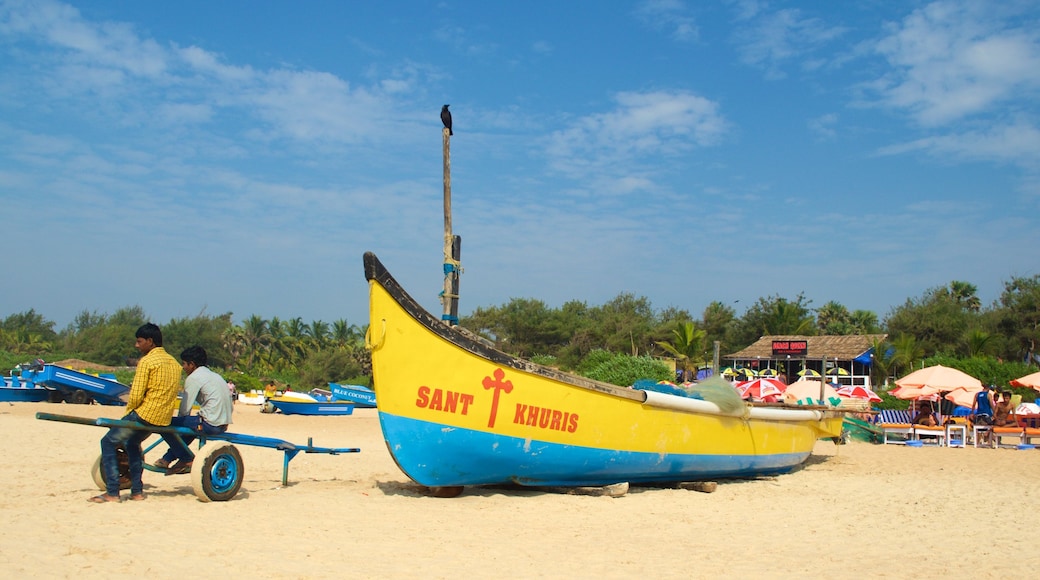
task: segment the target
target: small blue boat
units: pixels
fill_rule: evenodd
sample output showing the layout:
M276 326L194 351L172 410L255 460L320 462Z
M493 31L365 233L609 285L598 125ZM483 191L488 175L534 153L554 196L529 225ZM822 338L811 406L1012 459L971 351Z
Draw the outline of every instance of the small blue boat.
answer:
M297 397L283 397L272 397L267 401L278 411L287 415L293 414L300 415L352 415L355 406L352 402L342 401L327 401L308 400Z
M114 379L114 375L109 375L104 377L91 375L51 364L44 364L41 368L37 367L21 371L21 379L32 383L39 387L44 387L61 393L64 400L73 403L84 404L94 401L104 405L125 405L122 399L129 391L129 387L118 382Z
M47 389L36 386L30 383L20 381L18 377L7 378L3 377L0 383L0 402L44 402L49 400L51 392Z
M375 392L370 388L358 385L344 385L336 383L329 383L329 388L331 392L331 399L335 401L348 401L352 402L359 408L377 408Z

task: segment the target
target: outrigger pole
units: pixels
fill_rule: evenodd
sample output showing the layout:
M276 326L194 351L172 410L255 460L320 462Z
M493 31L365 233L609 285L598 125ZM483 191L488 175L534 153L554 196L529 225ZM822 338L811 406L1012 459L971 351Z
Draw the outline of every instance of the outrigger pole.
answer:
M441 295L443 307L442 321L451 326L458 324L459 275L460 271L461 237L452 234L451 199L450 152L450 137L452 132L450 126L445 126L442 133L443 139L443 186L444 208L444 286Z

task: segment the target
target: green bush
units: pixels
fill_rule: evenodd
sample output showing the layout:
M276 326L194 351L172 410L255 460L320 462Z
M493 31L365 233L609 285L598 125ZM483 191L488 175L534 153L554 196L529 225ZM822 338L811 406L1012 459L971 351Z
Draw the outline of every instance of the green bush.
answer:
M262 390L264 386L259 379L239 371L236 371L222 375L226 381L234 383L236 391L247 393L252 390Z
M674 374L668 366L661 362L650 357L634 357L626 355L612 355L609 359L602 362L587 372L583 374L589 378L621 386L630 386L640 379L651 379L655 381L674 380Z

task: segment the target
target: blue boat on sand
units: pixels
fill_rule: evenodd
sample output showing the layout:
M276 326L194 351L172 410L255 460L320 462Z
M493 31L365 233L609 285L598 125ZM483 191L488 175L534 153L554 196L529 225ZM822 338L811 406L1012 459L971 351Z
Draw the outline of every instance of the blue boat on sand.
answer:
M276 410L287 415L323 415L327 416L338 415L352 415L355 406L352 402L344 401L320 401L306 395L295 394L291 396L282 396L270 398L267 402Z
M34 384L21 381L17 376L12 376L11 378L3 377L0 383L0 402L44 402L49 400L51 394L50 390L40 387L36 387Z
M370 388L358 385L347 385L335 383L329 383L329 388L332 400L347 401L353 402L357 408L377 408L375 392Z

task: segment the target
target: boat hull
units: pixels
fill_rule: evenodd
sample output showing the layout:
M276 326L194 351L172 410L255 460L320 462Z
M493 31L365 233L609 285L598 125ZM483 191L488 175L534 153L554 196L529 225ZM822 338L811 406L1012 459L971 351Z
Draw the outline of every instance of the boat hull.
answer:
M409 297L371 253L364 256L370 286L370 321L368 343L372 353L373 377L383 435L397 465L413 480L428 487L511 483L525 485L602 485L620 482L658 483L727 477L745 477L786 472L806 461L819 437L838 437L841 432L842 414L815 410L744 408L729 415L710 402L619 387L567 374L501 353L432 317Z
M0 387L0 402L44 402L49 400L50 394L49 389L28 387L5 387Z
M289 400L277 398L272 398L268 401L280 412L287 415L352 415L354 408L354 404L347 402L327 402L296 400Z
M371 389L358 385L343 385L336 383L329 383L329 389L333 400L340 400L353 402L357 408L375 408L377 405L375 394Z

